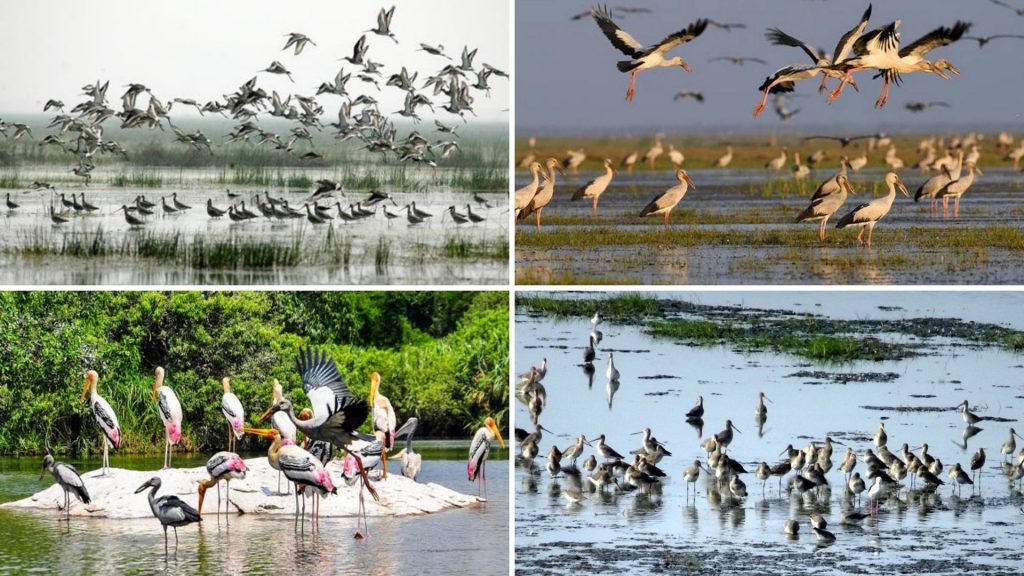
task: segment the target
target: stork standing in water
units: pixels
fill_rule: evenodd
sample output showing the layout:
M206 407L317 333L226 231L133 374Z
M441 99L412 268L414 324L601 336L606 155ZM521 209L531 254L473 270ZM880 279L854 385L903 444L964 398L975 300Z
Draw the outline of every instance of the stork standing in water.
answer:
M201 516L197 510L174 495L165 495L157 498L156 493L163 483L159 477L153 477L136 490L135 494L142 492L147 488L151 488L148 497L149 504L154 515L162 524L165 536L165 555L168 551L168 544L167 529L169 525L174 528L177 548L178 540L176 527L187 525L191 523L202 521Z
M687 28L674 33L652 46L646 47L616 24L610 11L605 7L593 9L593 16L598 26L614 47L630 58L629 60L619 61L616 66L621 73L630 72L630 83L626 95L627 102L631 102L634 96L636 79L638 73L649 68L678 66L691 73L693 69L680 57L667 58L667 53L679 46L691 41L701 35L709 24L707 19L698 19Z
M527 204L518 214L518 220L525 220L531 213L535 215L536 230L539 232L541 227L541 221L543 209L550 203L554 195L555 175L556 170L564 176L565 172L556 158L549 158L546 162L547 167L546 180Z
M539 188L539 177L543 170L543 166L538 162L533 162L529 165L532 176L532 180L526 185L520 188L515 191L515 214L517 215L527 207Z
M679 169L676 173L679 183L652 200L640 213L640 217L659 215L663 216L663 226L667 230L670 213L683 198L690 187L696 188L685 170Z
M387 452L393 447L395 439L395 429L397 424L395 412L389 399L378 392L381 381L380 374L374 371L371 375L370 398L370 403L372 410L372 421L374 433L377 438L381 442L383 450L382 455L382 466L384 478L387 479Z
M496 438L503 449L505 448L505 443L495 421L491 416L485 420L484 426L478 429L473 437L469 451L469 458L467 466L467 473L468 481L478 481L478 499L480 495L481 485L483 494L482 500L486 502L486 476L485 467L492 441Z
M60 462L55 462L53 457L48 453L43 460L43 467L40 474L40 480L48 469L64 492L64 505L62 509L66 518L70 520L70 493L74 493L77 498L84 504L91 504L91 498L80 475L73 466ZM58 521L62 520L58 516Z
M87 391L90 392L90 405L93 417L103 434L103 453L102 476L106 476L109 465L108 451L111 443L115 449L120 447L121 432L116 414L108 402L96 392L96 388L98 380L98 373L90 369L85 376L85 380L81 394L81 399L84 400Z
M847 176L841 174L836 177L839 184L839 192L821 196L815 195L812 199L810 205L799 214L796 219L796 223L807 221L819 221L818 237L820 241L825 241L825 230L828 219L846 202L848 192L854 192Z
M863 244L862 238L865 227L868 231L866 247L871 249L873 228L890 210L895 199L897 187L905 196L909 196L905 185L900 177L895 172L891 172L886 175L886 183L889 189L887 196L859 205L841 219L836 226L840 229L851 226L861 227L857 237L858 242Z
M234 450L236 440L240 439L244 434L244 410L240 401L236 395L230 391L230 378L226 377L222 381L223 393L221 406L221 410L227 421L228 427L228 451L230 452Z
M182 409L174 391L168 386L163 385L165 373L163 367L156 367L152 390L152 397L157 403L159 413L165 427L165 456L163 469L171 469L172 446L180 441L182 432Z
M611 182L615 172L611 159L604 159L604 165L605 173L591 180L578 189L572 197L573 201L584 199L591 199L592 203L592 216L597 216L598 212L598 204L600 196L605 192Z
M219 487L221 479L226 482L226 489L225 514L229 513L230 499L230 479L244 479L247 472L247 466L238 454L226 451L217 453L209 459L206 465L210 478L199 481L198 493L199 495L198 510L201 515L206 491L210 486L217 485L218 514L220 509L220 491Z

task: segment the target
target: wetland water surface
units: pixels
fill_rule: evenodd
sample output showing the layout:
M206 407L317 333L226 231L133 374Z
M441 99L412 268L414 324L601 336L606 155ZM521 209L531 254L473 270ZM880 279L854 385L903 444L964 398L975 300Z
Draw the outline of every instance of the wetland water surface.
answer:
M291 517L207 515L199 528L191 526L179 530L180 543L176 554L171 533L171 553L166 559L163 552L163 532L157 519L119 520L72 518L70 524L56 522L52 512L0 509L0 574L43 572L69 574L145 574L156 573L253 574L290 573L327 574L507 574L508 557L508 471L500 451L491 450L493 462L488 466L489 502L483 506L403 518L370 518L370 536L362 541L354 541L355 518L321 518L318 531L311 530L308 522L297 531ZM465 443L417 441L417 449L425 458L418 481L438 483L464 493L476 493L465 477ZM40 457L0 458L0 503L26 497L53 483L49 474L39 481ZM159 468L161 458L121 457L112 454L111 466L143 470ZM204 466L204 459L176 455L175 466ZM97 468L98 460L72 461L81 471ZM355 497L355 488L341 486L338 497Z
M1007 349L900 333L873 334L883 340L915 345L919 355L896 361L821 364L784 353L740 353L728 344L708 347L648 336L641 327L605 321L592 385L579 365L591 323L584 317L554 320L522 308L517 311L516 353L518 373L547 357L547 402L539 421L547 428L533 470L517 460L515 477L517 574L626 573L891 573L1019 574L1024 568L1022 494L1002 473L1000 447L1022 413L1024 358ZM1024 329L1021 296L1009 293L980 294L936 293L837 294L775 293L703 293L671 296L704 304L735 305L818 314L839 319L958 318ZM588 491L584 482L582 503L569 506L561 491L581 486L570 474L551 479L543 459L553 442L564 450L581 432L591 439L604 432L609 445L624 454L639 447L639 436L630 435L647 425L672 454L658 464L669 476L651 494ZM859 528L838 525L843 513L868 506L845 495L842 472L837 470L847 445L862 453L883 420L894 452L905 442L914 448L928 441L931 453L944 462L943 485L934 495L904 489L882 501L879 514ZM800 495L780 491L777 477L763 485L752 473L761 460L775 465L787 444L800 448L827 435L846 446L835 446L832 470L826 474L832 489ZM699 441L723 429L727 418L740 428L727 452L743 464L749 496L735 500L702 474L688 500L681 470L703 455ZM946 471L957 462L966 468L979 446L988 453L979 491L952 495ZM980 422L980 433L964 441L965 423L953 407L967 398L981 415L1009 420ZM830 547L819 547L807 519L812 511L824 515L838 540ZM687 424L683 415L702 394L706 408L703 430ZM621 374L620 385L610 403L605 372L610 351ZM760 390L770 398L767 421L759 428L753 410ZM800 536L790 540L782 530L790 517L801 521ZM530 413L517 401L516 418L519 427L529 427ZM874 409L869 406L936 408L931 411ZM856 470L865 476L865 465L859 461Z
M209 198L221 210L244 199L247 208L256 213L255 195L265 202L265 190L274 198L285 198L293 208L301 209L311 190L218 184L220 169L142 169L165 184L155 188L112 187L110 169L97 168L91 186L58 183L55 195L44 191L3 190L22 206L14 211L3 208L0 236L0 284L154 284L494 284L507 282L507 194L481 192L492 208L475 203L472 192L447 186L430 186L430 171L415 172L424 179L425 191L412 193L383 189L394 196L398 206L387 203L387 209L402 215L392 221L384 217L381 204L375 216L364 220L313 225L305 217L288 220L259 218L243 222L209 218L204 205ZM84 193L88 202L101 208L93 214L72 215L68 223L54 227L47 216L51 202L64 211L59 196ZM118 207L132 203L138 194L159 205L142 229L130 229ZM467 203L486 220L476 224L455 225L450 218L442 219L445 209L452 204L463 214ZM410 225L400 207L411 201L435 215L424 224ZM337 178L333 170L289 168L287 173L313 181L322 178ZM192 209L176 214L164 214L159 206L164 195L170 204L173 193ZM16 176L23 182L64 178L51 172L20 169ZM344 207L366 199L370 191L349 191L339 200ZM226 242L241 248L235 255L224 256ZM149 253L140 256L135 246L148 240ZM260 263L248 266L242 259L248 255ZM240 196L229 199L226 188ZM278 252L278 257L267 256L272 249ZM14 172L3 168L0 177ZM200 259L218 263L204 266ZM198 241L206 250L194 250Z
M805 193L795 193L793 178L756 169L688 171L697 188L689 190L672 215L669 234L662 233L661 220L636 216L648 201L676 183L672 171L619 173L600 199L600 218L592 219L590 202L568 200L576 189L598 174L592 171L557 179L555 198L545 210L542 234L536 234L532 221L518 226L516 241L517 281L522 284L838 284L1014 284L1024 280L1019 262L1024 245L1021 176L1008 168L989 168L963 197L959 221L929 217L928 204L912 202L914 191L928 177L910 169L903 174L912 198L898 194L892 209L875 230L873 251L862 249L855 240L856 231L835 229L835 221L860 203L870 201L872 188L878 186L875 197L884 193L883 172L868 168L850 177L858 192L830 219L825 243L817 241L816 223L793 223L819 183L837 171L833 166L814 170L803 185ZM519 171L515 187L526 185L530 174Z

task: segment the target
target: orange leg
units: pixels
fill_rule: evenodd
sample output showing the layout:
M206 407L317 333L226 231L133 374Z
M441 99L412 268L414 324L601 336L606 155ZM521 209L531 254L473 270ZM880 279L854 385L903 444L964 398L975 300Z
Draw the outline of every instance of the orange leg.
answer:
M890 83L888 76L885 76L881 93L875 104L875 108L881 108L885 106L887 102L889 97Z
M598 213L598 197L593 198L592 207L592 216L596 217Z
M638 70L634 70L630 76L630 83L627 91L626 98L626 102L631 102L633 98L635 91L635 83Z
M958 195L955 199L954 204L954 218L958 219L959 217L959 204L960 198Z
M846 73L835 90L830 93L827 101L831 103L841 95L845 87L852 79L852 75L856 72L863 70L863 68L856 68L848 71Z
M872 246L872 244L873 226L869 226L868 229L867 247L869 250Z
M762 113L766 106L766 102L771 86L770 86L764 90L762 98L759 104L755 108L752 115L756 118Z
M944 218L948 219L949 217L948 196L944 196L943 199L943 214Z
M825 234L826 220L822 220L819 226L818 236L820 241L824 241L825 239Z
M861 227L856 239L857 239L858 243L863 244L863 242L862 238L864 231L864 229L865 228Z
M535 212L535 223L537 232L539 232L541 228L541 210L543 209L537 209Z
M822 81L819 87L819 92L820 94L824 93L827 89L827 85L829 77L827 74L824 74L822 80Z
M666 211L663 215L663 221L664 229L668 231L668 228L670 212Z

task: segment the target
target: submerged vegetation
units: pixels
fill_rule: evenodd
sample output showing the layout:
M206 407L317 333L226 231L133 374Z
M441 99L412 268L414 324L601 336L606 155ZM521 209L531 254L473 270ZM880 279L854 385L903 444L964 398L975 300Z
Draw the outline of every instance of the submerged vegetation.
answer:
M489 414L504 424L508 401L508 317L507 292L436 292L0 292L0 453L38 453L47 448L56 451L92 452L103 448L87 404L79 399L85 370L94 369L100 373L98 392L112 404L121 422L124 453L157 452L163 448L163 428L150 394L154 368L162 365L184 408L182 449L209 451L223 447L226 423L220 411L221 377L232 377L232 390L242 400L248 425L256 425L259 413L270 405L272 379L279 379L298 410L307 403L294 363L299 350L306 345L320 346L333 355L354 394L367 398L370 373L377 370L383 377L381 392L389 397L400 419L419 417L421 437L466 437ZM245 436L239 450L256 449L259 443Z
M951 319L917 318L894 320L837 320L815 315L783 311L702 305L684 301L668 300L637 294L620 294L603 298L556 298L533 296L517 296L517 305L528 314L561 317L589 317L600 310L605 317L621 324L637 325L653 336L669 338L700 346L729 345L748 352L767 350L791 354L826 363L845 362L862 360L877 361L898 359L919 354L920 344L882 340L873 334L892 334L913 336L920 340L935 338L953 339L974 345L997 346L1013 352L1024 352L1024 332L1000 326Z

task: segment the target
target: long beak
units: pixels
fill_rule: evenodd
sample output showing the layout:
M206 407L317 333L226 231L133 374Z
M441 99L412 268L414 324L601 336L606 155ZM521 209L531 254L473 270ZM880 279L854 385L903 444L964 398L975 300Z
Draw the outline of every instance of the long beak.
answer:
M856 192L852 184L848 179L845 182L845 187L850 194L856 194Z
M643 431L640 431L632 433L629 435L638 435L643 433Z
M1024 440L1024 437L1021 437L1018 433L1014 432L1014 435L1023 440Z
M949 64L949 66L948 70L954 74L959 76L961 74L960 70L951 64Z
M897 185L900 190L905 196L909 197L908 189L902 180L898 180Z
M695 189L697 188L687 173L686 175L685 173L684 178L688 184L691 188Z
M765 395L763 395L763 398L769 401L769 403L774 403L770 398Z
M80 400L80 401L85 399L85 396L89 388L89 381L90 380L86 379L82 389Z
M735 432L740 433L742 432L732 424L732 428Z
M493 425L489 427L495 434L499 442L500 446L504 449L506 446L500 430L497 425Z
M976 166L974 168L975 172L979 175L984 176L984 174L980 168Z
M266 421L274 411L274 406L272 406L264 412L260 417L258 420L259 423L262 423Z
M276 436L276 430L273 429L255 428L244 427L243 429L245 433L259 436L267 438L272 438Z
M151 485L150 481L148 481L142 485L133 492L137 494L143 491L147 488L151 486Z

